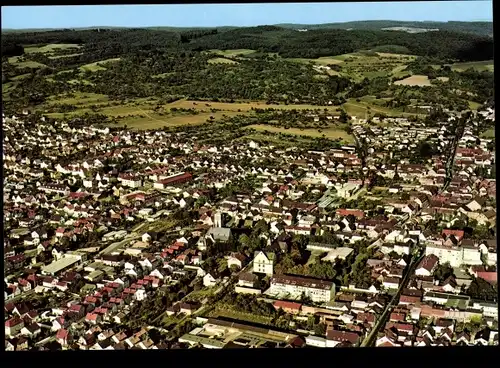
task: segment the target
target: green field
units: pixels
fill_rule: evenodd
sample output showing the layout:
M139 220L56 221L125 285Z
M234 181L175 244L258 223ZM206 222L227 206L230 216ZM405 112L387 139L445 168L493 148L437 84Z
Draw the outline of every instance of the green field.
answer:
M20 61L22 57L20 56L16 56L8 58L8 62L13 65L17 68L38 68L45 67L47 66L38 62L29 60L21 61Z
M84 65L79 68L82 71L89 71L93 72L101 70L106 70L106 68L102 65L109 62L115 62L120 60L120 58L111 58L113 59L109 59L96 62Z
M56 50L63 50L73 48L80 48L81 46L77 44L48 44L50 45L40 46L26 46L24 49L25 53L36 53L34 52L43 53L52 53Z
M304 129L296 128L292 128L286 129L283 127L277 127L269 125L256 124L254 125L250 125L246 128L252 128L258 131L276 133L281 133L300 136L305 136L315 138L320 138L322 137L335 140L336 139L340 139L348 143L353 143L354 141L353 137L346 132L340 127L334 127L322 129L320 133L317 129L306 128Z
M493 72L494 70L494 64L493 59L489 61L465 62L466 63L456 63L451 65L451 69L454 71L464 71L470 68L472 68L478 71L488 71Z

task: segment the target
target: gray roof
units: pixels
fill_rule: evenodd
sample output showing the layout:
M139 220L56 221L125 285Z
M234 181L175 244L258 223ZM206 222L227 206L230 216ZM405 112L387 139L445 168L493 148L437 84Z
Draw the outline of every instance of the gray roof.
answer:
M229 228L211 228L207 233L207 235L212 235L215 240L224 241L228 241L231 233Z

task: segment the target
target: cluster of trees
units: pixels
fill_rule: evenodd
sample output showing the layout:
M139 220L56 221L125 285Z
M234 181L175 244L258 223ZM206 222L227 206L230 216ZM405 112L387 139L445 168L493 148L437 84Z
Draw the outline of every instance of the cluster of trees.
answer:
M237 311L256 314L257 315L275 318L278 314L276 310L273 305L267 302L260 300L259 301L255 295L239 294L232 292L227 294L222 298L221 303L227 305L229 309L233 309Z
M434 279L438 280L441 282L445 281L449 276L453 276L454 274L453 268L451 267L449 263L439 264L438 266L434 272Z
M467 294L473 298L478 299L490 301L498 301L498 292L496 288L492 285L483 279L479 278L475 278L471 283L467 290Z

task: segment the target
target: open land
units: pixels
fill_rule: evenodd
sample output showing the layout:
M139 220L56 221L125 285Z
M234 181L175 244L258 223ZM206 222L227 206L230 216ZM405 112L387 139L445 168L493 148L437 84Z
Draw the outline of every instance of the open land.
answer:
M409 77L395 82L393 83L396 85L419 86L432 86L432 85L427 75L413 75Z
M349 143L354 142L353 137L346 132L340 127L335 127L320 129L322 131L318 131L318 129L307 129L291 128L287 129L283 127L277 127L269 125L256 124L246 127L254 129L258 131L276 133L280 133L301 136L311 137L316 138L320 138L322 137L330 139L340 139Z

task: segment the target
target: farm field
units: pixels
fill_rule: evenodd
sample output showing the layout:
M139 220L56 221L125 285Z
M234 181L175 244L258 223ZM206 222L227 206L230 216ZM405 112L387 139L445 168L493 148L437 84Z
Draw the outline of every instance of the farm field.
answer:
M235 49L233 50L210 50L210 52L225 56L230 57L242 56L251 54L257 51L249 49Z
M419 86L431 86L430 80L429 80L428 76L422 75L413 75L409 77L395 82L393 83L396 85Z
M353 143L354 141L353 137L346 132L340 127L320 129L322 130L319 133L318 129L304 128L306 129L292 128L286 129L283 127L277 127L268 125L258 124L254 125L250 125L246 128L251 128L258 131L276 133L280 133L301 136L305 136L315 138L320 138L324 136L326 138L335 140L336 139L340 139L348 143Z
M494 64L493 60L488 60L490 61L480 61L472 62L460 63L456 63L451 65L451 69L454 71L464 71L470 68L472 68L478 71L488 71L493 72L494 70Z
M223 58L212 58L214 59L209 59L208 62L210 64L237 64L237 62L229 59Z

